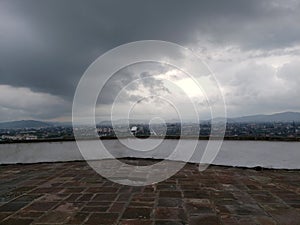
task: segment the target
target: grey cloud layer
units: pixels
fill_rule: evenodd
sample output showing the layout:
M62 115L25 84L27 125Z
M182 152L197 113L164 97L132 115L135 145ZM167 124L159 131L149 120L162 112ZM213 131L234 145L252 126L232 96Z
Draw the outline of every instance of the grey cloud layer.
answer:
M172 68L172 67L160 64L158 63L149 62L145 63L140 63L134 64L122 69L117 72L110 78L101 91L98 99L98 103L103 104L112 104L118 96L118 102L137 101L144 97L142 95L132 93L138 89L146 91L150 93L158 93L162 91L170 92L165 86L163 82L155 77L155 75L160 74L166 72Z
M300 19L300 5L299 1L260 0L244 1L237 0L223 1L212 0L208 1L176 1L172 0L164 1L120 1L107 1L47 0L43 1L23 0L2 0L0 4L0 84L10 85L16 87L29 87L32 91L47 93L58 96L67 101L71 101L77 84L84 71L99 55L112 48L128 42L146 39L156 39L175 42L187 46L196 46L200 43L209 43L213 46L237 46L243 51L260 50L263 55L271 50L285 48L300 44L300 27L298 23ZM111 95L108 91L103 102L111 102Z

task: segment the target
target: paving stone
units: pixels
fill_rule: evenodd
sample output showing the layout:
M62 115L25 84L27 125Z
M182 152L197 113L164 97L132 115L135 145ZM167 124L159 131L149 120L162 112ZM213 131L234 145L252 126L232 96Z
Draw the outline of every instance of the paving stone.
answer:
M155 213L155 219L158 220L186 220L186 215L184 213L183 209L171 208L166 208L158 207L160 208L156 208Z
M204 214L200 215L192 216L189 218L189 225L198 225L202 224L209 225L221 225L221 221L220 220L216 215L212 214Z
M184 225L188 223L181 221L155 221L155 225Z
M182 199L180 198L159 198L158 201L158 207L175 207L177 208L182 207Z
M291 208L287 205L282 203L281 204L277 203L273 204L273 203L269 204L260 204L264 210L268 212L270 211L283 210L289 209Z
M82 196L83 195L76 193L78 194L71 194L67 199L66 197L66 201L73 202L71 201L76 201L78 198Z
M128 202L128 201L131 197L131 195L129 194L120 194L117 199L117 201L122 202Z
M70 218L69 219L66 223L67 224L81 224L87 220L87 219L90 214L88 213L78 212L80 213L77 213Z
M113 204L109 210L109 212L115 212L119 213L123 211L126 205L125 203L120 202L117 202L113 203Z
M214 213L214 209L213 209L209 200L207 199L186 199L184 204L187 211L189 215L193 215L204 214Z
M14 217L19 218L24 218L35 219L39 218L48 212L44 212L30 211L22 211L22 210L18 212L14 215Z
M118 218L118 214L116 213L93 213L89 218L85 224L92 225L101 225L99 224L106 225L111 225L116 224Z
M0 208L0 212L13 212L17 211L22 208L28 204L27 202L11 202L7 203L1 206Z
M107 206L95 206L93 207L84 207L79 211L84 212L105 212L110 208Z
M51 211L48 212L43 216L39 219L34 222L39 223L44 223L48 224L53 223L63 223L71 218L71 217L73 213L71 212L52 211Z
M131 200L134 202L149 202L150 203L155 201L155 197L140 197L142 196L137 197L133 196Z
M150 207L150 208L154 207L154 203L155 205L154 201L152 202L145 202L133 201L129 203L128 207L144 207L142 208L146 207Z
M265 213L258 205L248 204L244 204L242 205L227 205L226 208L232 213L236 215L265 215Z
M154 223L150 220L134 220L130 219L132 220L121 220L119 224L120 225L142 225L140 224L145 225L151 225Z
M157 190L172 191L176 190L177 189L177 185L175 184L158 184L157 186Z
M94 207L98 206L105 207L111 207L109 206L113 203L111 202L104 201L102 202L90 202L86 203L85 207L86 206L90 206Z
M88 188L85 192L92 193L117 193L119 188L113 187L90 187L92 188Z
M196 164L189 163L180 171L172 177L160 183L141 187L132 187L114 183L102 177L94 171L84 162L69 162L67 163L46 163L27 165L12 165L0 166L0 224L24 225L29 224L75 224L79 225L88 224L149 225L177 225L184 224L193 225L197 224L248 225L300 224L300 171L272 170L264 170L258 171L251 169L244 169L216 166L212 166L200 173ZM146 165L157 161L149 160L134 159L129 162L138 165ZM158 172L160 173L166 169L164 164Z
M75 188L66 188L64 191L64 193L81 193L86 189L84 188L79 188L73 187Z
M249 225L257 225L257 222L256 222L254 217L247 216L249 217L237 217L236 219L238 223L238 224Z
M78 211L80 207L84 205L84 203L80 202L65 202L63 201L61 202L57 205L55 206L54 210L58 211L67 212L71 212Z
M0 212L0 221L4 220L6 218L12 214L13 213L10 213Z
M85 202L86 200L88 202L89 201L93 198L94 194L84 194L82 195L76 200L80 202L83 201Z
M184 198L199 198L201 199L206 198L210 198L210 196L208 192L202 191L184 191L183 194Z
M263 225L276 225L277 223L274 219L266 216L258 216L260 217L255 217L255 221L256 220L258 224Z
M258 192L255 192L251 193L251 195L257 202L264 203L280 203L280 200L276 198L276 197L272 195L268 192L262 191Z
M32 211L47 211L54 207L57 203L58 202L34 202L30 205L28 206L23 210Z
M224 217L226 218L221 218L222 224L225 225L239 225L238 221L234 218L230 217Z
M269 213L275 220L279 222L279 224L297 225L299 225L300 217L300 213L293 209L284 209L280 210L270 211Z
M117 195L115 194L96 194L96 196L91 200L94 201L114 201L117 197Z
M34 221L31 219L21 219L15 218L12 218L5 220L1 222L1 225L28 225L32 223Z
M232 214L226 206L222 205L215 205L215 211L222 216L223 215L230 215Z
M31 194L33 195L25 195L21 196L14 200L16 202L31 202L41 197L43 195L35 195Z
M179 191L160 191L160 193L159 197L162 198L181 198L181 192Z
M34 190L33 190L29 193L36 194L41 194L46 193L44 194L57 193L59 192L63 189L61 188L50 187L47 187L43 188L38 188Z
M132 208L128 207L130 208L126 208L125 212L123 213L122 218L127 219L149 219L150 217L151 212L152 214L152 209L150 208Z

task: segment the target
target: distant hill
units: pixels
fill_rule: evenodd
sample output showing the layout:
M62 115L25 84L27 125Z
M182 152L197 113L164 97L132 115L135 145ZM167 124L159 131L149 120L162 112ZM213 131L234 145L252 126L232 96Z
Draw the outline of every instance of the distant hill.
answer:
M26 128L34 128L47 127L51 127L52 125L51 123L41 122L42 121L28 120L23 120L19 121L3 122L0 123L0 129L9 129Z
M228 118L226 122L233 123L247 123L251 122L255 123L268 122L300 122L300 113L296 112L283 112L281 113L277 113L269 115L260 114L256 115L243 116L243 117ZM72 122L67 122L63 123L59 122L46 122L31 120L19 120L21 121L0 122L0 129L6 129L29 128L40 128L44 127L65 126L72 126ZM98 125L103 125L110 126L112 125L111 121L103 121L98 123ZM147 120L132 120L132 118L129 122L132 123L147 123ZM128 120L118 120L113 123L116 124L124 124L128 122ZM220 118L216 118L217 122ZM208 122L210 120L204 120Z
M233 118L228 118L227 121L230 122L242 123L249 122L291 122L295 121L300 122L300 113L296 112L283 112L281 113L277 113L269 115L265 115L263 114L246 116Z
M270 122L291 122L295 121L296 122L300 122L300 113L296 112L284 112L280 113L277 113L268 115L262 114L252 115L240 117L237 117L227 118L227 122L232 123L247 123L251 122L255 123ZM130 119L129 121L125 119L122 119L114 121L114 124L126 124L129 122L130 124L137 123L147 123L150 121L144 120L136 120ZM102 121L97 124L100 125L112 126L112 122L110 121ZM175 123L180 122L180 121L173 119L173 120L166 121L170 123ZM221 118L215 118L215 121L223 121L223 119ZM201 122L208 122L211 120L201 120ZM188 123L187 121L184 122Z

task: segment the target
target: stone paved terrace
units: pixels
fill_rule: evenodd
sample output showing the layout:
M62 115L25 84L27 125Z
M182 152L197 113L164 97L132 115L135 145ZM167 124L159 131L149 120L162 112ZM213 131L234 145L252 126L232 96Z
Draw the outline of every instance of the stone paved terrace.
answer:
M106 224L134 225L141 224L177 225L182 224L196 225L203 224L207 225L222 224L232 225L237 224L300 224L300 171L272 170L259 170L214 166L210 166L205 172L199 172L196 164L188 164L177 174L165 181L154 185L143 187L131 187L114 183L100 176L88 166L86 162L68 162L66 163L46 163L26 165L10 165L0 166L0 224L22 225L33 224ZM143 165L151 160L129 160L125 162Z

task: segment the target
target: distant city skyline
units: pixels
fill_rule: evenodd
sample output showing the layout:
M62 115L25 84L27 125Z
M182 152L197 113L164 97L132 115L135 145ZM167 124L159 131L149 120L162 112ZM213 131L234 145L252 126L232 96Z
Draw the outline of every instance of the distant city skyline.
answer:
M234 0L224 1L192 1L188 2L174 1L154 1L148 2L132 1L88 1L84 3L76 0L59 1L47 0L42 2L29 0L2 0L0 6L0 121L24 120L29 119L47 121L71 121L72 102L76 87L85 70L96 58L113 48L126 43L141 40L162 40L177 43L194 51L208 66L214 73L219 83L225 99L228 117L234 117L258 114L269 114L289 111L300 112L300 30L298 22L300 18L300 1L261 0L243 1ZM167 77L191 97L199 99L197 107L202 118L209 117L209 106L181 71L165 65L143 63L139 65L132 65L119 71L108 83L100 97L96 110L96 117L109 118L111 106L119 92L130 80L143 77L148 79L131 85L123 93L117 106L120 113L123 106L139 99L143 93L157 93L162 92L174 96L178 104L184 108L183 94L162 80ZM159 116L176 119L174 110L154 99L152 104L141 102L133 113L136 118ZM189 109L186 108L184 118L189 120ZM203 79L203 85L210 85L208 80Z

